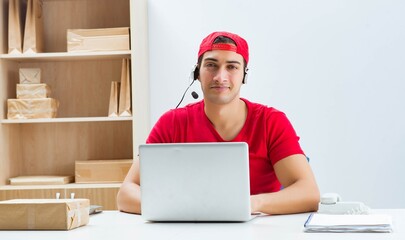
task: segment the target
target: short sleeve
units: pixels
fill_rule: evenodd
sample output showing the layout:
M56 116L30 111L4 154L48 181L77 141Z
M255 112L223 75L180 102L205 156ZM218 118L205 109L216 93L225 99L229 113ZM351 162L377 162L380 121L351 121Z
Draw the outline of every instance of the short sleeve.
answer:
M173 131L174 127L174 117L175 115L173 110L169 110L169 111L165 113L161 116L153 127L146 141L146 143L168 143L172 142Z
M304 153L299 143L299 138L296 133L290 121L283 112L275 112L270 115L268 122L270 122L268 130L269 130L269 135L268 150L269 158L273 165L280 160L291 155L298 154L304 154Z

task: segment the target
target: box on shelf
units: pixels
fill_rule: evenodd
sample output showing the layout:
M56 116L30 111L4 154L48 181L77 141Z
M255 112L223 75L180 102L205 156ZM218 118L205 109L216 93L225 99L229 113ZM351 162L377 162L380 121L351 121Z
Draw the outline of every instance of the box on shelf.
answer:
M37 84L41 82L41 69L39 68L20 68L19 71L19 80L20 84Z
M85 225L89 222L89 209L90 203L89 199L12 199L14 200L0 201L0 229L15 230L30 230L34 229L39 230L70 230Z
M74 182L74 176L19 176L17 177L9 178L10 185L43 185L62 184L66 184Z
M118 182L122 182L127 174L132 164L133 160L131 159L129 160L94 160L80 161L76 161L75 166L75 183L97 183Z
M45 118L55 118L57 114L57 109L60 103L56 99L50 98L39 98L35 99L7 99L8 111L7 115L8 119L24 119Z
M111 28L89 29L67 29L67 52L79 52L102 51L117 51L128 50L130 49L129 34L129 27L122 27L118 28Z
M24 99L43 98L47 98L50 96L51 92L50 88L47 84L41 83L39 84L17 84L16 90L17 95L17 99Z

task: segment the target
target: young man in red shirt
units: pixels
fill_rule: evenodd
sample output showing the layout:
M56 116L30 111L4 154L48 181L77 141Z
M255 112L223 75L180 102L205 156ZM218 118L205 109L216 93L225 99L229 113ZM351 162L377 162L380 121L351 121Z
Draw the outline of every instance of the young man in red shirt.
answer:
M238 35L227 32L214 32L203 39L199 49L197 66L195 70L195 76L200 83L204 96L203 100L186 106L182 108L170 110L163 115L154 126L148 138L147 143L213 142L247 142L249 147L249 156L251 199L251 211L272 214L284 214L313 211L317 210L319 199L319 191L313 173L299 144L299 138L285 114L273 108L252 102L240 97L240 88L246 82L247 66L249 60L248 45L246 41ZM119 210L127 212L140 213L139 161L135 160L117 196Z

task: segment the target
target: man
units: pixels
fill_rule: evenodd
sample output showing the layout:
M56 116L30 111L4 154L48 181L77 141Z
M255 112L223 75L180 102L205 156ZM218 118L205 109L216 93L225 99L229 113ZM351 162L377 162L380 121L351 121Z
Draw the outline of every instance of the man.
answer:
M319 191L314 176L305 156L298 142L299 139L285 114L275 109L240 98L240 87L246 82L247 66L249 60L248 45L246 41L238 35L226 32L214 32L206 37L201 43L198 55L198 62L195 71L195 76L201 84L204 99L196 103L190 104L182 108L171 110L162 115L153 128L146 143L203 142L246 142L249 146L250 181L251 189L251 211L272 214L283 214L313 211L317 210L319 199ZM141 209L139 178L139 160L135 161L122 185L117 197L119 210L127 212L140 213Z

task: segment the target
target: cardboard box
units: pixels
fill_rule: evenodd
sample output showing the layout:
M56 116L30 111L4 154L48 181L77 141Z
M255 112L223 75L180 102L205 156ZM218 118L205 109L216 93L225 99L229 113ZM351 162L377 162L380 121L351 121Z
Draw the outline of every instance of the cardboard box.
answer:
M101 183L122 182L126 176L132 164L133 160L90 160L86 161L76 161L75 166L75 179L76 183Z
M7 114L8 119L24 119L45 118L55 118L57 114L57 109L60 103L56 99L48 98L39 98L35 99L7 99L8 109L8 116Z
M47 84L41 83L39 84L17 84L16 91L17 95L17 99L23 99L42 98L47 98L50 96L51 92L50 88Z
M128 50L130 49L129 34L129 27L124 27L120 28L112 28L90 29L67 29L67 52L79 52L102 51L117 51Z
M17 177L11 178L9 179L10 185L41 185L60 184L65 184L74 182L74 176L19 176Z
M89 199L12 199L14 200L0 201L0 229L13 230L21 229L22 230L69 230L88 224L89 220L89 209L90 203Z
M41 69L39 68L20 68L19 71L19 79L20 84L37 84L41 82Z

